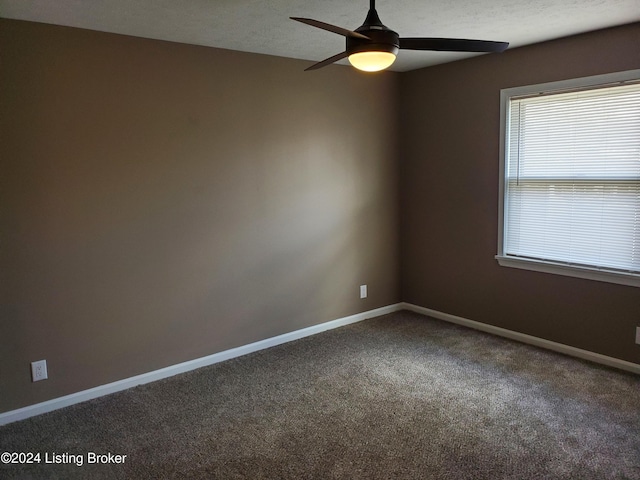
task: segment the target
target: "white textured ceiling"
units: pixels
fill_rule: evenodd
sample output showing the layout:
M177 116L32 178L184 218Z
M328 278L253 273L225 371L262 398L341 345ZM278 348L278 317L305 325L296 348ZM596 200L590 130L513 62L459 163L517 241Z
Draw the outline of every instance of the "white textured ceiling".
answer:
M0 17L40 22L184 43L318 61L344 50L344 37L289 20L290 16L309 17L353 30L363 23L369 6L369 0L56 0L0 0ZM377 0L376 7L383 23L399 33L401 37L447 37L505 41L516 47L579 33L640 21L640 0ZM407 51L402 50L392 70L405 71L464 58L476 54Z

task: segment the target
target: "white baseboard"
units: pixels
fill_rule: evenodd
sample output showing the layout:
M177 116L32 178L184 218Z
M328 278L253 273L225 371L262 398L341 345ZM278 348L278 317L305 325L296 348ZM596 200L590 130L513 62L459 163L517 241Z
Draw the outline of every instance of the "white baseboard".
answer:
M435 318L554 351L635 373L640 375L640 365L536 337L490 325L404 302L372 310L298 330L207 356L82 391L0 414L0 425L4 425L103 396L200 368L258 351L329 330L401 310L408 310Z
M345 317L291 332L207 356L114 382L43 402L0 414L0 425L4 425L76 404L137 386L166 378L268 348L322 332L390 313L400 310L400 303Z
M630 362L570 346L514 331L475 321L404 302L400 304L402 309L408 310L438 319L453 323L485 332L561 353L634 373L640 374L640 365Z

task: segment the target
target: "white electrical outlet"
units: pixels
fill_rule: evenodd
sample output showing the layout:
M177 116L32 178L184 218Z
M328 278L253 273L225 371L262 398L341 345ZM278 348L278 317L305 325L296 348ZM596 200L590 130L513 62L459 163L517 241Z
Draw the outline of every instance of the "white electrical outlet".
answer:
M640 326L638 327L636 327L636 334L635 343L640 345Z
M32 380L34 382L47 379L48 378L46 360L41 360L31 363Z
M360 288L360 299L367 298L367 285L361 285Z

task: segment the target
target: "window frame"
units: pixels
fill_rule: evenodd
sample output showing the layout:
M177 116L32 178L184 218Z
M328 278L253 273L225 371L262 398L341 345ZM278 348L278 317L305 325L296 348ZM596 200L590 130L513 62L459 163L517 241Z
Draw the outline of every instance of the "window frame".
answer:
M543 93L547 94L560 93L572 90L594 88L609 85L640 82L640 69L632 70L559 81L501 89L500 94L500 143L498 238L498 249L495 257L500 266L515 268L619 284L630 286L640 287L640 274L636 274L579 265L574 265L512 256L505 254L504 247L505 223L505 189L508 159L507 160L508 142L507 133L509 116L510 98Z

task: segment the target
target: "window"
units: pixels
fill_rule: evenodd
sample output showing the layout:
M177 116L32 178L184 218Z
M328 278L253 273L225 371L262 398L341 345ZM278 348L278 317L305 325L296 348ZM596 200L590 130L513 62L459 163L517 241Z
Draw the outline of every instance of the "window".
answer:
M500 265L631 285L640 286L640 69L567 81L501 90L501 187L498 253L496 257Z

